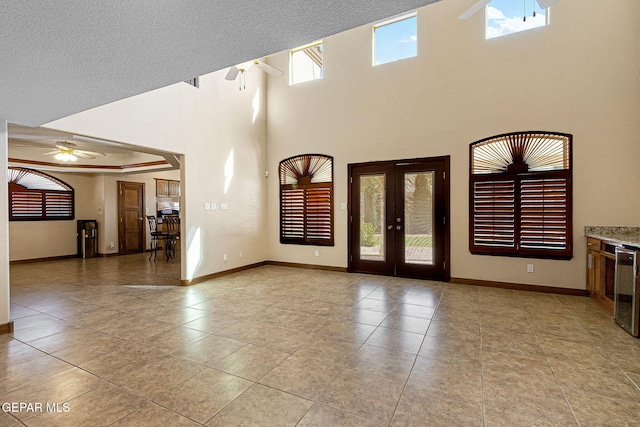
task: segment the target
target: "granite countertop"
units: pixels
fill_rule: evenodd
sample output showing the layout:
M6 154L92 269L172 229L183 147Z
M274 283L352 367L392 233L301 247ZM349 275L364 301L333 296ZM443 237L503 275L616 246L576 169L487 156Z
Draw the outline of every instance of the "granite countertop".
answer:
M585 236L607 241L619 243L624 245L628 245L640 248L640 227L616 226L584 226L584 232Z

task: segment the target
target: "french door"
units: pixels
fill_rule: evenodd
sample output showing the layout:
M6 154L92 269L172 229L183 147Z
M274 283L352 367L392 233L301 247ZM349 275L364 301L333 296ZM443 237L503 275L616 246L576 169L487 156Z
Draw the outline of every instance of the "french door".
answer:
M449 258L449 156L442 157L356 164L349 164L350 201L349 242L349 271L449 281L450 277Z

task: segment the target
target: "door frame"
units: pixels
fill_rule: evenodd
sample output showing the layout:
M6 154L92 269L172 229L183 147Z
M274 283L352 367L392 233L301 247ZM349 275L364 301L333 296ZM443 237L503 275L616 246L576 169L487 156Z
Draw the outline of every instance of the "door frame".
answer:
M444 264L443 273L435 277L424 277L410 272L405 275L398 275L397 271L391 272L384 269L367 272L372 274L376 274L446 281L450 280L450 176L450 156L439 156L433 157L369 162L348 164L348 236L348 264L347 271L353 272L354 243L353 230L353 212L354 210L352 201L354 195L353 172L354 168L370 168L374 172L376 168L389 170L397 168L395 166L405 166L413 163L418 164L422 162L437 163L441 163L441 170L443 170L441 189L444 193L442 196L442 210L438 211L440 216L443 216L444 226L443 235L443 260Z

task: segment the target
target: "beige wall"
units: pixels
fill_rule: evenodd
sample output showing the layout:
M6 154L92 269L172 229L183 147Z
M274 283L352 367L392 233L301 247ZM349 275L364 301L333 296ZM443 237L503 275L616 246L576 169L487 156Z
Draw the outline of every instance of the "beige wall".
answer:
M453 277L579 288L585 288L585 252L584 225L636 225L640 223L639 123L638 62L638 2L633 0L610 1L604 9L601 3L563 0L552 8L550 26L485 42L482 12L466 22L456 18L471 2L443 1L418 10L418 57L376 67L371 66L371 26L365 26L324 39L324 79L289 87L286 78L268 80L268 167L274 179L269 178L268 203L269 254L273 260L339 266L347 266L347 211L339 209L341 203L347 202L347 164L357 162L451 155L451 273ZM574 258L570 261L559 261L470 255L468 248L468 180L469 144L479 139L509 131L548 130L574 134ZM315 248L278 244L278 161L293 155L315 152L335 156L335 248L319 248L320 258L313 255ZM269 58L272 65L287 70L288 55L287 51ZM534 263L535 273L526 273L526 264Z
M584 288L585 273L583 225L639 225L640 174L636 162L640 158L639 129L639 8L636 0L610 1L604 9L600 3L563 0L552 8L550 26L485 42L482 13L465 22L456 18L472 1L446 0L418 10L418 57L376 67L371 66L371 27L365 26L325 39L324 79L290 87L287 77L264 80L258 70L249 70L246 91L239 91L235 83L224 81L225 70L202 77L200 89L178 84L71 116L49 124L53 128L162 149L183 155L181 174L184 227L182 277L187 279L269 259L281 261L338 266L347 266L347 211L339 208L347 199L347 164L356 162L451 155L451 275L457 277L578 288ZM494 134L526 130L549 130L574 134L574 257L570 262L470 255L468 248L468 147L471 142ZM311 152L335 156L335 248L279 245L277 162L291 156ZM286 51L268 59L272 65L288 70ZM229 210L203 211L204 202L227 203ZM529 262L535 265L534 274L525 273ZM106 176L102 188L111 188ZM109 205L104 208L105 215L111 216ZM230 260L221 261L225 252Z
M50 123L48 127L125 142L135 145L157 148L182 155L181 169L183 233L181 241L182 259L182 279L188 279L262 261L268 258L266 250L266 181L264 175L266 164L266 120L264 74L253 68L246 75L246 90L239 91L237 82L225 81L226 69L200 77L200 89L181 83L90 110ZM217 204L218 210L204 211L205 202ZM228 210L220 210L221 203L227 203ZM105 206L105 214L110 215L111 207ZM229 256L227 261L222 260L225 253ZM105 179L105 189L111 187Z

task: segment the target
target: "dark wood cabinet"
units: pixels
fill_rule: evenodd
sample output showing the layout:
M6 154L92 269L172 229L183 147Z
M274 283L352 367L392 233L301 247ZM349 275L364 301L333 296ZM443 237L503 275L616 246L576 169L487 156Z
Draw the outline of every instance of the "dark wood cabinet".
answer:
M589 293L594 298L612 314L614 305L613 300L615 269L615 255L606 251L610 245L598 239L587 237L587 282L586 286Z

